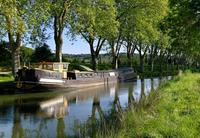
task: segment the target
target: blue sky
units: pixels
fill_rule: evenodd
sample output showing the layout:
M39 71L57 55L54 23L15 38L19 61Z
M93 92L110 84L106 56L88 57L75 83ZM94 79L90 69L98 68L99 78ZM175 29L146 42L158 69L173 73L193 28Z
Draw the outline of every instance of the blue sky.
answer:
M90 48L88 43L80 36L76 36L76 39L74 40L73 41L70 37L70 35L66 35L67 30L65 28L65 30L63 34L63 46L62 53L65 54L90 54ZM55 53L55 43L53 37L54 39L53 33L54 35L53 30L49 29L47 29L47 33L51 35L50 36L51 38L46 42L50 47L53 53L54 51ZM101 50L100 53L107 53L107 51L103 50ZM119 51L123 52L124 50L123 48Z
M63 34L63 48L62 50L63 54L90 54L90 48L88 43L82 38L80 36L76 37L76 40L71 40L70 37ZM54 51L55 53L55 43L52 35L51 37L47 42L47 43L50 47L53 53ZM108 52L102 49L100 52L101 53L106 53ZM120 52L124 52L124 48L122 47L120 51Z
M65 54L90 54L90 49L88 43L80 37L77 37L76 40L70 40L70 38L65 35L63 35L63 47L62 52ZM51 36L52 38L47 41L47 43L50 47L53 53L54 51L55 53L55 43L53 37L53 36Z
M62 53L65 54L90 54L90 48L88 43L80 36L76 36L76 39L74 40L71 39L69 35L65 35L65 31L63 34L63 44ZM55 44L54 40L53 31L49 29L46 31L48 32L46 33L50 35L50 37L46 42L50 47L50 48L54 54L55 52ZM109 52L107 51L102 49L100 52L101 54ZM28 44L25 46L32 48L34 48L30 45ZM120 52L124 52L124 48L122 47L120 51ZM8 41L8 38L6 37L3 38L5 39L3 40Z

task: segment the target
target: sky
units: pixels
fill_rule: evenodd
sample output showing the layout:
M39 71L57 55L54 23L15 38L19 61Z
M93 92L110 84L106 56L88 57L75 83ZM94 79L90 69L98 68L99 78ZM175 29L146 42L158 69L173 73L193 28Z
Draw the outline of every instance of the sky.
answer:
M88 43L80 36L76 36L76 39L75 40L71 40L71 39L69 35L65 35L66 29L63 34L63 44L62 53L65 54L90 54L90 48ZM51 35L51 38L46 42L50 47L50 48L54 54L55 52L55 43L53 37L53 30L47 29L47 33ZM108 52L104 50L101 50L100 53L103 54ZM124 48L123 47L120 51L120 52L124 52Z
M88 43L82 38L81 37L81 36L76 37L76 40L71 40L68 36L64 35L63 36L63 44L62 53L65 54L90 54L90 48ZM51 38L46 42L50 47L50 48L54 54L55 52L55 43L52 35ZM102 50L101 49L100 53L103 54L107 52L108 51ZM124 52L124 48L122 47L120 51L120 52Z
M62 53L65 54L90 54L90 48L88 43L80 36L76 36L76 39L74 40L71 39L69 35L65 35L65 33L63 33L63 44ZM47 29L47 34L50 34L50 38L45 42L50 46L50 48L54 54L55 52L55 44L53 35L53 31L49 29ZM107 51L103 50L101 50L100 53L101 54L107 53ZM120 52L124 52L125 51L123 47L122 47L120 51ZM34 47L28 44L25 46L32 48ZM5 37L5 41L8 41L8 39L9 38Z
M80 37L77 37L76 40L70 40L70 38L65 35L63 35L63 47L62 52L65 54L90 54L90 49L88 43ZM47 43L50 47L53 53L54 51L55 53L55 43L53 37L51 38L47 41Z

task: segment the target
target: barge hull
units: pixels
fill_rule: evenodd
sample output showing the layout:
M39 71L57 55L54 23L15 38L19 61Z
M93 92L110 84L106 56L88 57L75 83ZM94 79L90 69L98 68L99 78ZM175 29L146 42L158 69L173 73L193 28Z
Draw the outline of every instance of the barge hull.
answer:
M39 88L48 89L65 88L73 88L90 87L102 85L106 85L114 83L117 83L118 81L117 77L111 77L109 78L97 78L93 80L90 79L86 80L63 80L63 82L62 83L46 82L37 82L23 81L16 82L18 83L16 85L19 87L17 88L24 89L30 89Z

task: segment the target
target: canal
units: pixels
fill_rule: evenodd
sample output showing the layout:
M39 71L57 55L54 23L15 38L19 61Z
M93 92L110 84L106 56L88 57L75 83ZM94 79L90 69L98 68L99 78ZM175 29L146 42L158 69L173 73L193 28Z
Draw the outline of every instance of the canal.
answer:
M143 80L139 79L135 82L123 83L101 86L90 88L86 88L78 90L58 90L51 92L38 93L32 94L28 94L6 95L0 96L0 138L2 137L9 138L14 136L19 137L53 137L51 138L57 137L72 136L77 133L76 123L84 124L91 116L95 114L96 118L100 118L102 112L104 113L108 112L111 108L112 104L116 97L118 98L118 103L120 107L124 110L129 106L130 100L130 94L133 98L135 102L143 96L148 95L149 92L158 88L159 85L164 81L171 79L171 77L166 77L162 78L145 79ZM94 109L95 103L97 100L100 106L96 109Z

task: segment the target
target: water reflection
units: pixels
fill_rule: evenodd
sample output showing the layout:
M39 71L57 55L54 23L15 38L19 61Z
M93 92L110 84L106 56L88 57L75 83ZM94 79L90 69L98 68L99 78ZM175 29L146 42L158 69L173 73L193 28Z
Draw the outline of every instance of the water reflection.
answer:
M121 117L121 113L128 107L134 107L136 102L140 102L151 90L155 90L159 85L161 81L167 80L172 78L153 78L151 79L145 79L141 80L139 79L135 82L109 85L101 86L102 87L89 88L78 90L69 91L63 90L56 91L54 94L50 93L30 95L20 95L14 98L14 100L5 101L0 97L1 102L0 107L0 137L40 137L62 137L71 136L77 133L81 133L76 130L74 125L78 119L80 123L89 122L96 122L99 120L101 120L103 128L104 123L108 123L110 121L105 119L108 114L114 118L116 123Z
M64 119L63 118L59 118L57 124L57 138L65 138L67 134L65 132L65 126Z
M38 111L40 114L50 118L55 118L59 119L63 118L67 115L68 111L68 102L66 98L62 96L63 97L58 97L53 99L42 102L39 103L40 111Z
M20 138L24 137L24 130L21 124L21 118L20 114L19 109L20 108L16 107L14 109L14 114L13 125L12 134L12 138Z
M130 87L128 89L128 106L129 108L132 107L135 101L135 99L133 93L133 89L134 85L130 85Z

